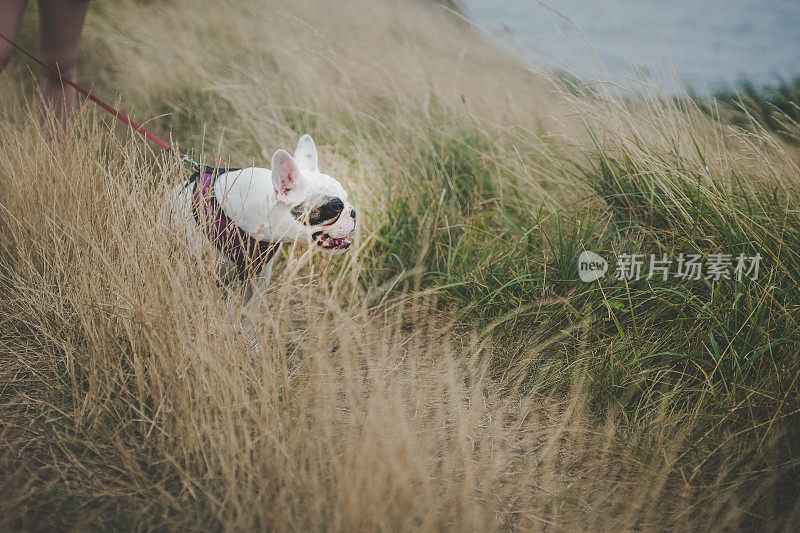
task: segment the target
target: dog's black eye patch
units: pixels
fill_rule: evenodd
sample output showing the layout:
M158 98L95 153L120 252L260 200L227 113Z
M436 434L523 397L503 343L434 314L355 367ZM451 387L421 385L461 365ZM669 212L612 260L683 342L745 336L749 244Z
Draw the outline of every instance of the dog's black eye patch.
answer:
M341 199L332 196L324 195L315 195L294 207L291 212L294 217L305 225L316 226L332 220L339 216L344 208L344 204Z

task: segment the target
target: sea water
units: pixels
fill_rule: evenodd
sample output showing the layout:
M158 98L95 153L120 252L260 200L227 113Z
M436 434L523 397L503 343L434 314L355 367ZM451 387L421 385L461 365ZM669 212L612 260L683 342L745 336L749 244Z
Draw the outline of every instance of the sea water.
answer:
M491 35L516 50L530 67L568 73L590 82L612 84L624 87L653 87L671 92L688 89L698 94L708 94L718 89L729 88L743 79L758 85L772 84L800 75L800 0L553 0L546 2L531 0L461 0L470 19Z

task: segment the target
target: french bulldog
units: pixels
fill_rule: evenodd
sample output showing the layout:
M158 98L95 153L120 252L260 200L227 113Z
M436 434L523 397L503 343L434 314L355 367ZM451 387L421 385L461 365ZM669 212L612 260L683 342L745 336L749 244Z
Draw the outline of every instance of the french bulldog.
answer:
M283 243L307 242L318 249L330 253L342 253L351 246L350 236L356 227L356 210L348 200L348 194L336 179L320 171L316 146L311 136L307 134L300 138L293 157L282 149L276 150L271 161L271 169L254 167L231 170L206 169L195 173L191 178L174 189L168 202L170 208L169 221L172 227L180 231L193 248L212 245L221 277L227 278L237 275L249 281L244 300L249 301L255 291L264 291L268 285L275 256Z

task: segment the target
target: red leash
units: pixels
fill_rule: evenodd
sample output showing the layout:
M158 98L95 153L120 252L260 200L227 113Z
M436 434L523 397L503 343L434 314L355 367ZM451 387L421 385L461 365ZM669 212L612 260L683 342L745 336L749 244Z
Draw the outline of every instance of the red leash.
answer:
M196 165L197 164L180 151L171 147L171 146L120 111L117 110L104 102L76 83L69 79L62 76L60 72L35 56L7 37L0 33L0 37L22 53L56 76L64 83L75 89L82 94L124 123L128 125L135 131L143 135L148 139L153 142L166 151L176 154L181 161L186 161Z

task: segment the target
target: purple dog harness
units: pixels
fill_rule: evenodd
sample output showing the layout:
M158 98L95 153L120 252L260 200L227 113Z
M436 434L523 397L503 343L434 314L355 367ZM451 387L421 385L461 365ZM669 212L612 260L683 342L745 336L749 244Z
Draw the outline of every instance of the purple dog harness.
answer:
M225 213L214 192L214 183L217 176L222 173L239 169L218 169L206 166L204 171L196 171L190 178L189 182L193 183L192 206L195 220L218 250L236 265L237 273L241 279L246 279L256 273L269 262L281 247L281 243L257 240L232 221Z

